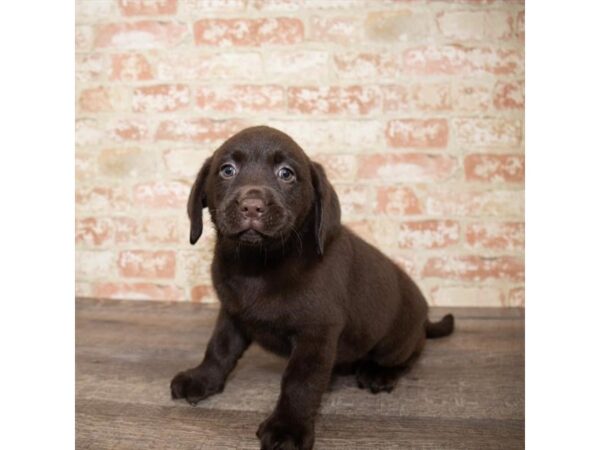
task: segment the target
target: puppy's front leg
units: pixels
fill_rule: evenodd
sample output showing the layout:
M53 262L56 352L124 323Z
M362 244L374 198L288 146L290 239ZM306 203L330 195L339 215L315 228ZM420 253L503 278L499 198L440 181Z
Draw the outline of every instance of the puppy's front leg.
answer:
M257 435L261 441L261 450L282 449L300 449L305 450L312 449L314 441L314 424L315 416L319 407L322 395L329 383L336 356L337 344L339 332L330 330L314 330L309 333L304 333L296 337L293 350L282 380L281 393L275 410L259 427Z
M221 307L216 325L205 353L204 359L200 365L194 368L181 372L175 376L171 382L171 394L173 399L185 398L189 403L194 405L201 400L209 396L222 391L227 377L251 342L241 331L229 315Z

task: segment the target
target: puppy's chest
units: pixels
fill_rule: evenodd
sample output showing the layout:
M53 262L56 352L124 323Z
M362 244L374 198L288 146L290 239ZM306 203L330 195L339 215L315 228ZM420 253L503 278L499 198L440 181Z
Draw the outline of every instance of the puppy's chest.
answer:
M215 286L221 302L229 313L238 317L245 322L276 323L280 323L287 317L286 306L286 302L288 307L291 299L286 299L283 293L274 288L269 282L258 277L247 277L232 275L221 280Z
M263 281L259 280L241 280L234 277L227 283L223 283L218 290L222 306L236 319L247 335L263 347L268 350L281 355L289 355L292 347L292 338L294 334L295 324L290 315L288 308L290 300L274 290Z

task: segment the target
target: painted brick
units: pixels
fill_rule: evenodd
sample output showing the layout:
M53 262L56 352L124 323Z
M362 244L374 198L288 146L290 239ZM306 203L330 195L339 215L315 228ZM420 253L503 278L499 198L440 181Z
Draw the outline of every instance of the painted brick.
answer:
M496 287L462 286L437 286L431 289L430 298L432 305L438 306L459 307L469 306L484 307L500 307L504 305L505 298L502 290Z
M213 257L211 250L211 246L203 242L201 249L178 251L177 258L178 270L179 270L182 278L191 283L209 284L211 280L211 265Z
M195 81L216 79L220 84L223 80L260 80L263 76L261 54L254 52L221 52L217 54L206 54L183 52L162 53L157 59L156 66L156 79L163 81Z
M452 91L452 98L453 108L458 111L464 112L485 113L490 109L492 102L492 88L488 83L483 81L463 80L459 80L454 85Z
M524 80L519 80L521 81L505 82L501 81L497 82L494 92L494 106L498 109L502 110L509 109L523 109L525 101L524 96Z
M275 11L279 12L283 11L288 12L293 12L298 11L307 7L306 0L249 0L248 2L249 8L255 9L261 11L270 12Z
M464 160L465 177L469 181L506 182L524 182L525 161L523 155L499 155L476 154L466 156Z
M292 51L269 51L264 54L265 76L272 81L285 81L294 80L295 82L306 81L318 81L327 79L328 75L328 60L329 56L327 52L322 50L314 50L296 49Z
M336 74L341 80L350 80L373 81L378 82L384 79L394 80L403 73L403 64L401 55L394 53L376 53L354 52L335 53L333 60Z
M185 208L191 185L178 181L155 181L157 182L140 183L133 187L133 201L138 205L149 208Z
M91 50L93 45L93 41L94 31L92 26L86 25L77 25L75 28L75 48L77 52L83 52Z
M97 26L94 46L97 48L142 49L171 48L178 45L185 39L188 32L186 24L177 22L151 21L142 21L138 22L118 23L102 24Z
M191 101L189 88L185 85L178 84L174 85L168 85L167 84L136 88L133 92L132 105L134 111L147 113L158 112L171 112L186 109Z
M93 296L99 298L121 299L128 300L172 300L179 301L184 300L184 295L183 291L180 287L173 285L167 285L151 283L96 283L93 288Z
M429 189L425 196L425 213L431 215L439 217L479 217L483 216L490 217L522 217L524 213L524 194L522 190L472 190L464 191L452 185L441 188Z
M148 125L144 120L126 119L117 119L108 125L107 134L110 139L115 142L127 142L134 141L134 142L147 140L150 136L150 130Z
M433 46L419 47L405 50L403 57L404 70L407 74L420 75L473 75L477 74L510 75L519 75L524 73L524 57L522 51L515 49L506 49L486 47L468 47L456 44L455 45Z
M112 112L127 111L130 103L128 94L125 90L114 87L109 87L102 86L98 87L92 88L82 90L79 97L79 107L82 112Z
M420 84L394 85L385 85L380 87L383 95L383 112L412 111L447 111L451 109L450 90L450 83L434 83Z
M77 119L75 126L75 144L80 147L96 145L102 143L105 136L105 129L96 119Z
M95 153L85 153L81 151L77 151L75 155L75 174L77 182L92 179L96 176L97 156Z
M117 81L146 81L154 78L152 67L144 55L135 53L125 53L123 54L116 54L111 56L111 66L110 79Z
M112 221L114 229L115 238L114 240L116 244L121 244L128 243L126 244L136 243L140 242L138 231L139 227L137 218L133 217L115 217Z
M157 251L135 250L127 250L119 253L117 264L120 276L126 277L145 278L173 278L175 275L175 252L163 250Z
M399 267L406 273L414 279L418 279L420 275L420 269L419 264L415 258L404 255L392 254L388 255L395 263Z
M425 13L419 13L409 10L401 10L397 11L372 12L368 14L365 23L366 34L369 39L379 42L385 43L404 42L424 39L430 35L433 21L429 14Z
M106 70L105 67L105 60L103 54L93 53L92 54L76 55L76 81L78 82L87 83L101 81L103 78Z
M176 217L155 217L141 220L136 235L139 235L145 241L149 243L166 244L173 244L181 241L181 237L179 231L178 221Z
M473 255L465 255L461 256L452 256L434 257L427 260L422 272L422 276L430 278L445 278L464 281L481 281L493 279L517 281L522 281L524 278L524 264L522 258L505 256L495 257L484 257Z
M205 118L193 119L167 120L160 123L155 136L156 141L175 141L205 143L220 141L224 140L245 127L239 120L214 120Z
M177 9L177 0L118 0L118 4L120 12L124 16L153 15L171 15L176 13Z
M453 3L460 4L468 5L472 5L477 7L481 6L508 5L524 5L525 0L453 0Z
M240 12L245 10L248 0L180 0L180 10L187 16L200 16L208 12L223 13Z
M361 155L359 162L358 179L383 179L387 181L412 182L436 182L448 179L456 171L457 165L455 158L444 155L431 155L423 154L410 153L406 154L385 154Z
M77 264L76 291L80 295L116 298L216 301L209 276L215 233L204 210L206 229L197 248L188 247L189 223L185 208L191 184L204 160L227 138L246 126L265 124L287 131L312 158L322 163L340 198L345 222L408 271L435 305L524 306L524 292L521 268L524 243L523 140L524 86L524 2L517 0L456 0L453 4L441 2L346 0L77 0L75 39L76 55L76 232ZM147 252L147 267L135 266L140 279L124 276L118 263L120 252ZM152 254L169 251L175 261L167 279L155 275ZM441 276L423 275L434 257L443 259Z
M108 148L102 150L98 157L98 166L100 174L109 177L113 177L122 180L128 178L137 178L147 176L148 173L153 173L155 166L155 158L153 152L147 151L140 148Z
M77 218L75 228L76 240L76 244L87 247L100 247L105 246L111 242L113 238L113 229L111 219L91 217L86 217L84 218Z
M525 224L522 222L482 222L468 224L466 228L466 241L468 246L474 249L488 249L510 251L523 251L525 242Z
M355 179L358 168L357 156L350 154L341 154L338 153L334 154L323 154L313 155L312 159L322 164L330 181L354 181Z
M313 16L311 19L311 26L312 32L311 36L313 40L323 42L328 42L348 45L358 42L362 39L362 24L359 18L355 17L339 17Z
M525 11L519 11L516 18L516 27L515 25L516 36L519 40L523 42L525 39Z
M352 12L357 8L365 8L370 4L371 0L329 0L325 1L321 0L248 0L249 7L253 8L260 11L299 11L305 9L324 11L347 11Z
M289 134L306 151L310 154L314 152L335 149L342 149L355 152L380 145L380 138L383 134L381 122L374 120L329 120L325 121L315 120L268 120L266 124L279 129Z
M446 148L448 141L448 124L446 119L399 119L388 122L386 130L386 137L388 145L392 147L399 148L411 147L416 148Z
M214 303L216 300L216 295L211 285L205 284L207 285L198 285L193 287L191 291L191 302L208 303Z
M511 13L506 11L446 11L438 14L436 18L438 29L444 37L455 40L464 40L468 41L477 40L486 40L490 41L511 39L513 32L513 18Z
M458 143L473 146L478 146L513 147L521 144L523 130L521 121L517 119L499 118L463 118L454 120L452 125L455 132Z
M109 92L107 88L99 87L98 88L88 89L82 91L79 97L79 107L82 111L93 112L110 111L113 109L111 105Z
M166 170L175 177L183 177L190 180L195 177L204 161L213 154L213 149L202 150L191 148L185 148L181 149L173 149L165 150L162 155L162 160Z
M244 19L203 19L194 23L194 33L196 45L239 46L256 46L274 44L278 45L287 44L294 44L302 41L304 37L304 29L301 19L280 17L278 18Z
M93 296L93 284L88 282L78 281L76 279L75 286L75 296L78 297L88 297L88 298Z
M406 215L421 214L422 210L420 202L412 189L407 187L393 186L384 186L377 189L377 195L376 212L389 215Z
M379 89L375 87L361 86L346 86L344 87L334 86L328 87L290 87L287 89L288 107L290 112L300 114L333 114L366 115L376 112L381 108L381 97Z
M460 228L458 222L448 220L444 221L430 220L423 221L403 222L399 224L399 228L397 234L397 244L400 248L429 249L442 248L452 246L458 243L460 235Z
M108 17L114 13L114 2L109 0L77 0L75 3L76 18L77 22L94 20L99 21Z
M370 244L375 245L375 237L373 233L373 223L364 218L362 219L358 219L346 221L347 220L343 219L345 225L352 231Z
M144 218L122 217L115 217L113 220L115 239L115 243L120 244L141 244L145 243L156 244L173 244L181 241L179 226L177 217L166 217L159 216L155 217Z
M127 209L131 206L131 198L125 187L109 187L96 184L93 186L83 186L77 185L75 193L75 202L77 210L86 211L121 211Z
M520 287L518 288L510 289L504 306L513 307L525 307L525 289Z
M367 186L354 183L349 184L336 184L334 187L338 195L342 212L342 217L346 220L352 220L356 218L363 217L371 212L373 203L372 196L372 190Z
M369 226L374 239L373 244L389 257L397 253L401 248L398 244L398 232L399 225L397 220L383 216L376 221L369 222Z
M75 256L75 261L76 279L81 280L92 280L101 277L111 276L114 274L115 256L110 250L88 250L78 249Z
M256 112L266 111L271 113L282 112L285 110L285 91L283 87L276 85L236 85L232 86L204 86L198 87L195 91L195 99L196 109L203 111L211 111L227 113L233 113Z

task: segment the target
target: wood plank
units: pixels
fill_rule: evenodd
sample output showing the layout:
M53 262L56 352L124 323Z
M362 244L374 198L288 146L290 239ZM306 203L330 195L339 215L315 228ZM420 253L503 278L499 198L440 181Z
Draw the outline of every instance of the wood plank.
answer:
M231 376L224 392L203 402L196 408L170 399L168 385L175 372L199 363L216 318L218 306L181 303L78 299L76 313L76 378L77 448L258 448L254 433L259 423L272 409L276 401L285 361L255 346L250 348ZM432 317L439 317L449 311L456 315L457 330L451 338L428 341L423 357L391 394L373 395L357 388L353 377L338 377L323 400L317 435L318 448L397 448L402 446L432 448L523 448L524 417L524 312L518 309L480 308L432 308Z
M258 425L267 415L246 411L217 410L201 407L195 407L124 404L115 402L80 400L76 408L77 448L146 449L255 449L259 446L255 434ZM461 419L425 417L384 417L372 414L352 417L344 415L321 415L317 421L316 432L318 436L315 449L387 449L410 448L453 449L459 448L474 449L499 448L507 449L522 448L524 431L522 421L517 420Z

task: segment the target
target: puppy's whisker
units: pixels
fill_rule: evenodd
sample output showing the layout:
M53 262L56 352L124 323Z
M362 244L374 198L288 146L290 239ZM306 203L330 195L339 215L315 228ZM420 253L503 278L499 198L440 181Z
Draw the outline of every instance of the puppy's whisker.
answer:
M303 252L303 245L302 240L299 233L298 232L293 225L291 228L299 244L299 254L300 256Z

